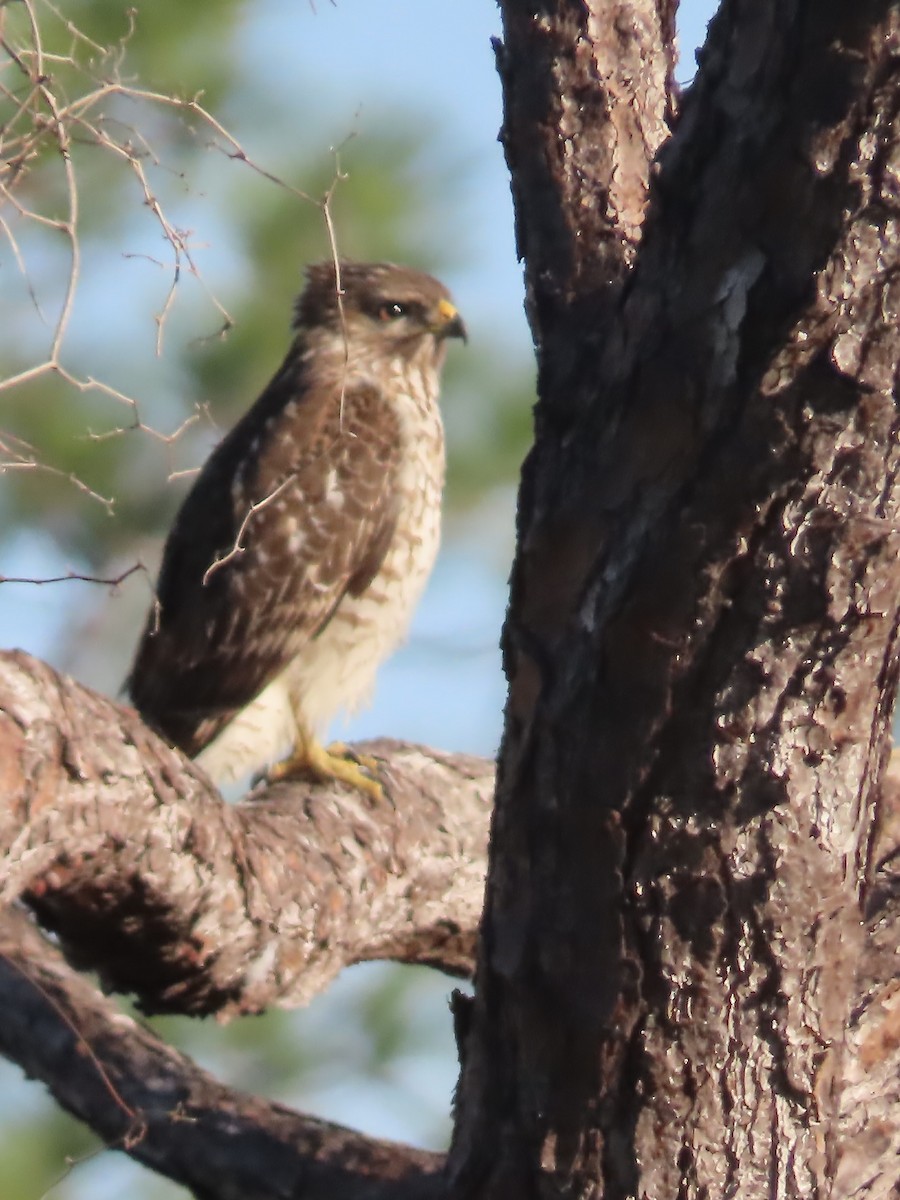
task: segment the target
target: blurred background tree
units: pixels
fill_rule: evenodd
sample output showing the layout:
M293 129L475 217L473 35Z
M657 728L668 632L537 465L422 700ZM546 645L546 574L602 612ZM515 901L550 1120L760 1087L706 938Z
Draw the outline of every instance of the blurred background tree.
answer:
M385 734L488 755L495 749L504 694L497 647L512 549L515 479L530 436L533 372L505 169L496 136L502 117L489 37L499 32L493 6L480 0L348 0L316 7L275 0L212 0L199 6L164 0L127 7L123 0L8 0L0 5L0 365L0 629L4 646L22 646L111 695L119 691L147 604L165 532L190 478L218 437L253 400L282 359L304 264L332 252L324 202L342 256L407 262L437 274L450 286L471 330L470 347L450 356L443 395L450 458L444 548L408 644L383 671L373 706L349 725L348 737ZM366 1131L436 1148L444 1145L456 1065L446 999L451 983L426 971L373 965L351 971L305 1013L271 1013L227 1028L166 1019L164 1034L229 1081ZM24 1200L48 1194L67 1200L182 1196L184 1192L97 1146L12 1068L0 1064L0 1195ZM697 41L712 0L694 0L687 37ZM124 580L117 589L79 581L38 582L68 575ZM28 76L39 54L44 83L34 88Z

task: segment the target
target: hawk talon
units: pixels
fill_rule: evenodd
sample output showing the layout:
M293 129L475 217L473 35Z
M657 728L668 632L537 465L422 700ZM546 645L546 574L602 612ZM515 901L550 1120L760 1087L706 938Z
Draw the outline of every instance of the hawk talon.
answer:
M330 755L342 758L349 759L376 776L379 772L379 760L373 756L362 753L342 741L336 741L329 744L325 751Z
M360 756L358 761L354 761L356 756L346 757L353 753L339 742L326 748L313 738L299 743L288 757L269 768L267 775L270 784L296 776L311 776L318 781L337 780L364 792L377 801L383 800L384 794L382 783L364 772L363 767L377 771L377 763L368 756ZM342 747L344 753L335 752L338 747Z

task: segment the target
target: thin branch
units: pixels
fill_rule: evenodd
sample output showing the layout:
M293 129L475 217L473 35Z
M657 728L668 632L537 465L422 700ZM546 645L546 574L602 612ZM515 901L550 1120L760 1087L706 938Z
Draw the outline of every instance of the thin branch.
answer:
M38 472L66 480L82 493L101 504L110 515L114 509L114 500L98 493L76 475L38 460L36 450L23 439L11 434L0 431L0 453L10 456L5 460L0 460L0 476L7 473L18 471Z
M246 548L243 542L243 538L254 515L267 507L288 487L293 483L297 476L297 472L291 472L261 500L251 503L238 529L232 547L222 556L215 559L207 569L203 576L202 583L205 587L214 573L245 552Z
M133 1123L138 1115L124 1100L116 1088L108 1072L88 1041L63 1004L51 991L42 985L39 975L39 964L46 953L33 953L31 962L18 960L14 955L5 953L0 947L0 957L10 970L17 972L28 985L35 990L52 1009L76 1040L81 1054L86 1057L106 1088L112 1101ZM13 916L11 910L6 909L0 921L0 942L4 934L18 927L24 941L26 937L33 949L43 948L43 943L39 943L35 932L32 927L26 925L24 915Z
M149 577L146 566L139 560L117 575L112 577L94 576L71 571L59 576L47 577L8 576L0 573L0 584L4 583L42 585L76 581L100 585L107 587L114 591L124 582L136 573L142 572Z
M26 287L33 306L41 322L46 325L47 321L32 283L30 279L23 254L13 231L5 217L0 212L0 228L10 245L17 267Z
M166 326L184 278L188 275L203 289L222 322L213 336L220 337L232 327L232 317L207 284L196 261L192 231L180 228L168 211L152 173L167 170L162 156L140 128L104 111L112 100L163 111L206 131L210 148L220 151L305 204L313 204L321 214L333 260L339 262L335 231L330 207L335 187L343 177L336 152L333 183L319 200L285 181L253 158L230 131L195 97L185 98L131 85L121 77L126 47L135 30L133 13L126 33L114 45L102 47L76 27L50 0L19 0L26 19L24 31L0 22L0 46L8 56L6 84L0 90L8 97L11 111L0 130L0 232L9 245L33 307L48 329L47 357L0 379L0 393L53 376L82 393L96 392L130 409L132 421L89 435L93 442L134 431L148 432L168 449L196 418L191 416L174 434L163 434L144 421L138 399L94 377L77 375L63 362L82 269L79 221L81 167L75 157L86 145L123 165L135 178L142 199L171 251L167 262L158 264L172 273L161 308L154 316L157 355L162 353ZM30 269L27 249L15 222L61 233L67 239L70 262L53 319L46 320ZM65 213L43 212L23 198L21 185L30 173L41 172L40 180L60 174L65 197ZM58 42L60 27L71 39L69 53L46 54L45 43ZM32 462L16 462L6 470L50 471L36 451ZM96 495L82 480L69 476L78 488L110 508L114 500ZM21 95L8 86L10 75L21 79ZM169 456L169 479L179 474ZM52 194L53 189L36 188L34 195ZM55 37L41 29L48 21Z

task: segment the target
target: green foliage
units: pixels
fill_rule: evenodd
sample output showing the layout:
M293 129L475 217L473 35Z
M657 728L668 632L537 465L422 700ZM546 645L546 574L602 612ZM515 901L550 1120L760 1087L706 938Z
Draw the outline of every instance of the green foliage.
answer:
M465 356L458 356L449 364L444 389L444 410L448 447L447 495L450 508L472 507L481 500L488 489L517 480L523 456L532 439L532 411L535 398L533 374L529 363L516 361L509 352L504 354L502 344L492 350L479 338L479 344L470 346Z
M58 1109L49 1108L39 1121L32 1110L20 1115L5 1113L0 1130L0 1195L12 1198L36 1198L48 1195L63 1200L66 1184L61 1182L69 1173L68 1163L77 1163L97 1152L98 1141L80 1124ZM0 1071L0 1080L13 1074L13 1068L3 1067Z
M121 0L73 0L56 8L48 3L37 6L46 53L63 57L75 52L88 65L104 64L112 54L123 59L123 75L145 88L189 97L202 93L205 102L214 108L222 103L233 86L236 69L235 40L245 5L239 0L207 0L201 5L186 5L177 0L154 0L150 3L123 4ZM20 20L27 20L26 14L19 13Z

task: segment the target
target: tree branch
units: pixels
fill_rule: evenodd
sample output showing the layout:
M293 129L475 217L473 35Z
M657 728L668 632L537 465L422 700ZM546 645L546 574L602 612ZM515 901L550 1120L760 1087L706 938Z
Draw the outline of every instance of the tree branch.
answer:
M294 1113L282 1106L226 1088L126 1015L71 970L21 913L6 909L0 921L0 1052L23 1067L29 1076L45 1081L59 1104L89 1125L107 1144L190 1189L201 1200L295 1200L424 1200L436 1194L443 1157L359 1135L336 1125Z
M197 768L144 727L133 710L119 707L21 653L0 653L0 771L6 804L0 816L1 888L6 901L20 896L59 937L71 962L98 971L106 988L135 992L144 1011L234 1015L305 1003L348 964L374 958L427 963L457 974L471 973L481 907L493 768L483 760L381 740L364 749L379 758L386 787L379 803L342 785L279 784L233 807L226 804Z

